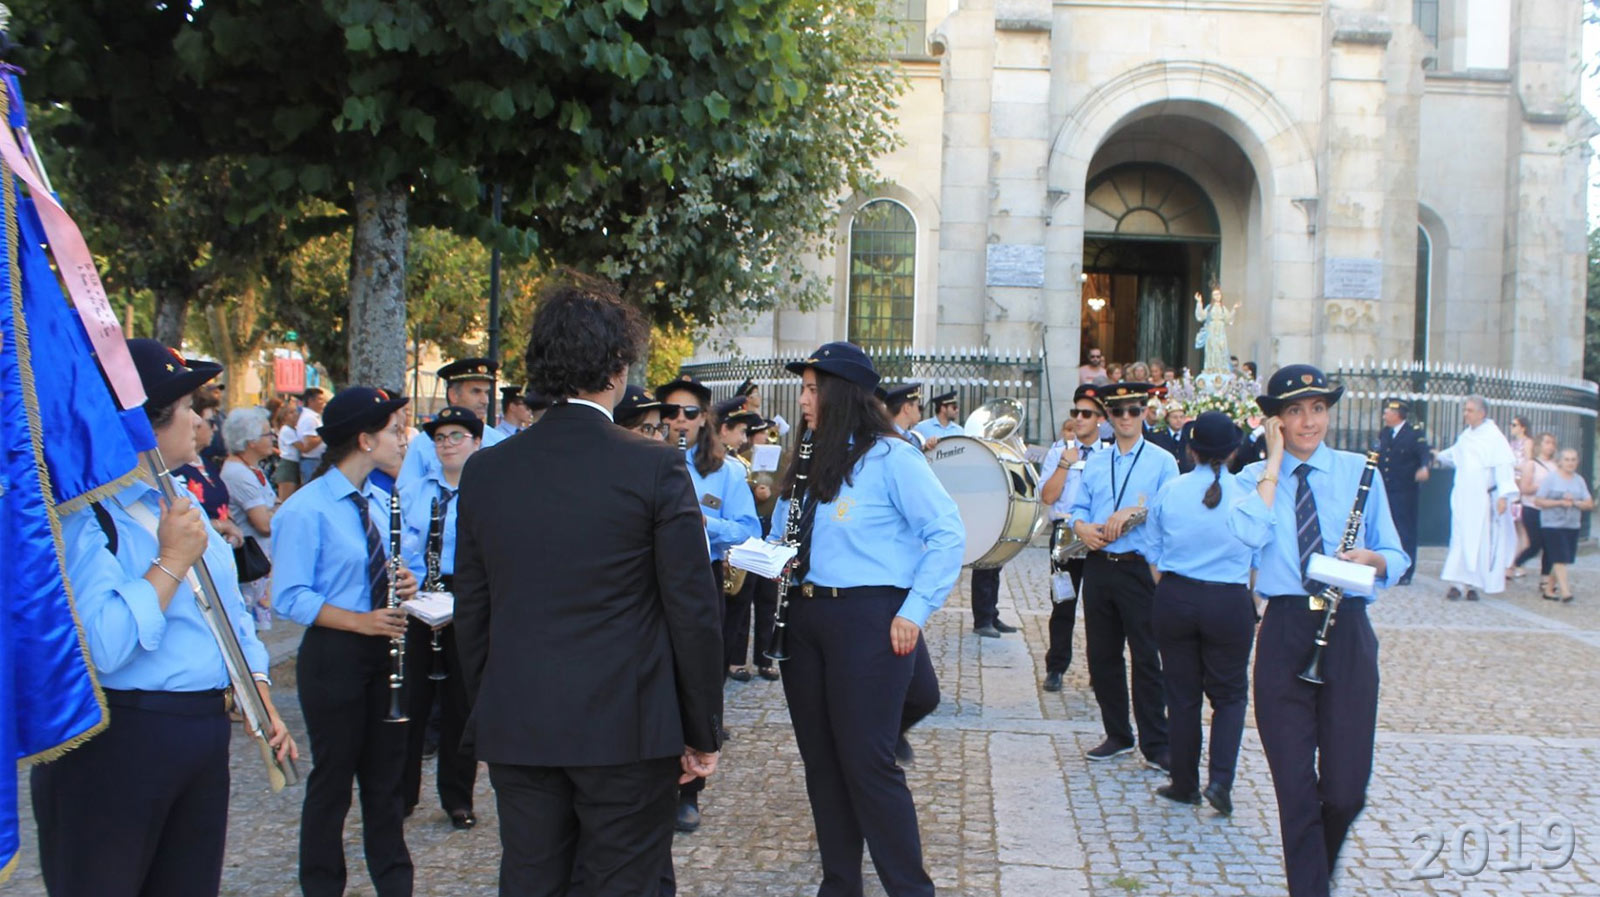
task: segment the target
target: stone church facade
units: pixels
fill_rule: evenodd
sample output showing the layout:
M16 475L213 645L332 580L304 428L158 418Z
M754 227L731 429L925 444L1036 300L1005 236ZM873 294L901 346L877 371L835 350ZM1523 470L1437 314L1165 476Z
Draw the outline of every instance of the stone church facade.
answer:
M1572 377L1581 371L1586 261L1586 180L1593 120L1579 107L1581 0L902 0L907 38L900 61L911 84L897 117L905 146L880 162L882 188L844 201L835 255L816 262L834 280L834 302L812 311L784 310L727 336L746 357L802 352L830 339L913 349L976 346L1047 353L1054 384L1074 384L1081 352L1097 344L1113 362L1154 357L1199 369L1193 294L1216 285L1240 308L1230 334L1234 353L1261 366L1369 358L1477 364Z

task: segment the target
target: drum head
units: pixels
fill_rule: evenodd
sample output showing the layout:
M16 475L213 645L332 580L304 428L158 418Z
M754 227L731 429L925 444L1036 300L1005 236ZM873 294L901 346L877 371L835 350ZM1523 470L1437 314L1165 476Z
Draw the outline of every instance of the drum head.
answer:
M941 439L930 457L932 471L958 506L966 535L963 565L970 564L987 554L1001 537L1010 516L1011 490L1006 471L989 443L970 437L951 436Z

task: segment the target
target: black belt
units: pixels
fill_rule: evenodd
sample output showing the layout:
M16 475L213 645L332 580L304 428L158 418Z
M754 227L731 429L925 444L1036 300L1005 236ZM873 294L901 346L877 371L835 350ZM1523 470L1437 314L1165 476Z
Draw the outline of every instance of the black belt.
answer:
M1199 579L1170 571L1162 571L1163 579L1171 578L1204 587L1219 588L1229 588L1248 589L1247 585L1243 583L1212 581Z
M1145 561L1143 555L1136 551L1122 552L1107 552L1103 550L1095 550L1089 552L1087 556L1101 558L1115 562L1136 561Z
M847 599L852 598L865 599L883 597L903 597L910 591L904 588L889 586L830 587L808 584L791 587L791 595L806 599L817 598Z
M227 689L216 689L200 691L168 691L122 690L106 688L104 692L108 706L131 708L176 715L203 716L225 713Z
M1268 602L1319 613L1326 609L1326 605L1318 606L1322 599L1318 596L1311 596L1301 593L1278 594L1265 597ZM1347 606L1352 612L1365 612L1368 601L1364 596L1346 596L1340 602L1341 614Z

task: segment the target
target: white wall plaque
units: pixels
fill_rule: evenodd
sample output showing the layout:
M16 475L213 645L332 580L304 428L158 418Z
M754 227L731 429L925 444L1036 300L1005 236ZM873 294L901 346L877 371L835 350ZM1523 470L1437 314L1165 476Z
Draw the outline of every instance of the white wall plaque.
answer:
M1038 288L1044 286L1045 254L1043 245L1021 244L987 244L986 282L987 286Z
M1325 273L1324 298L1336 298L1377 300L1382 298L1382 260L1374 259L1330 256L1325 259Z

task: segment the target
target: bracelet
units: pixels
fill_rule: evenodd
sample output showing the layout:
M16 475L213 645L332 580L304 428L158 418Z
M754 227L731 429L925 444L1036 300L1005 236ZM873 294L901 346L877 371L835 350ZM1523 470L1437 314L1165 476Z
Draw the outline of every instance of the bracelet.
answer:
M171 578L180 586L183 584L183 579L168 568L162 563L162 559L159 555L152 559L151 564Z
M1261 476L1258 480L1258 484L1271 482L1274 483L1278 482L1279 478L1277 474L1268 474Z

